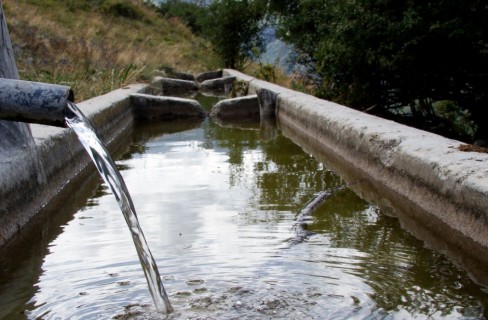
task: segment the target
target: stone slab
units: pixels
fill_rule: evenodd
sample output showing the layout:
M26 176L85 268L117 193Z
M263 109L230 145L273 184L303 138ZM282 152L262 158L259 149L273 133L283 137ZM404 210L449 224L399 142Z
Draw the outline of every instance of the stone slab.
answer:
M260 109L259 108L259 103L257 95L249 95L251 96L240 97L222 100L212 107L210 114L211 118L228 119L245 118L252 117L256 117L256 115L259 120Z

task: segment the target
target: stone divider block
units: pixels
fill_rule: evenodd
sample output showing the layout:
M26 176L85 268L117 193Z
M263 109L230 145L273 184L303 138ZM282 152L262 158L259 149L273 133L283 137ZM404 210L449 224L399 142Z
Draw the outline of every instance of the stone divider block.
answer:
M259 119L260 110L259 109L259 103L257 95L252 95L250 96L240 97L222 100L212 107L210 114L211 118L228 119L237 119L248 118L253 117Z
M232 86L232 85L236 79L236 77L232 76L228 76L226 77L225 77L214 79L207 80L203 81L200 85L200 90L204 93L208 93L214 95L226 95L231 92Z
M219 78L223 77L223 70L216 70L214 71L205 72L198 74L195 78L195 80L200 83L205 81L207 80Z

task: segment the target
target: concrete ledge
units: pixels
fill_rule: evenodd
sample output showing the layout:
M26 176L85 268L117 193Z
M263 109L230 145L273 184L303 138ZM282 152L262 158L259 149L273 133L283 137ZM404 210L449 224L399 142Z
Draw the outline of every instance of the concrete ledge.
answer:
M249 94L255 93L260 89L266 89L277 93L277 106L276 115L280 125L285 133L292 132L291 139L300 140L305 149L312 145L319 146L321 150L334 154L334 159L341 159L343 166L351 167L372 183L381 194L375 195L378 206L388 213L397 214L401 210L394 204L400 200L425 212L420 216L415 213L416 219L423 219L429 228L436 229L436 225L431 225L434 218L485 248L488 248L488 154L460 152L457 148L463 143L363 113L352 109L256 79L233 70L223 70L226 76L235 76L238 80L249 81ZM443 226L438 232L446 232Z

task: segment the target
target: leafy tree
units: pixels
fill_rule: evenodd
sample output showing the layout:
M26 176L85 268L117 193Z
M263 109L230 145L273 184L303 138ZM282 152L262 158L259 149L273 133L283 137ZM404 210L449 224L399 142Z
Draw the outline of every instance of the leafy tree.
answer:
M260 34L264 25L261 23L263 16L263 12L257 2L245 0L214 0L207 8L206 15L202 21L202 25L204 34L211 42L222 59L226 67L241 69L246 60L253 56L253 47L262 48L263 42Z
M285 41L291 43L301 52L309 57L316 67L316 71L320 76L319 95L363 110L376 106L376 112L392 114L409 107L411 111L408 118L412 124L419 126L426 124L445 131L450 130L432 107L434 101L451 100L461 110L469 110L458 114L473 114L475 119L479 119L480 135L488 136L487 127L480 120L488 101L486 90L488 78L488 7L483 0L437 0L433 1L417 0L400 1L388 0L288 0L281 2L270 0L269 5L278 17L279 33Z

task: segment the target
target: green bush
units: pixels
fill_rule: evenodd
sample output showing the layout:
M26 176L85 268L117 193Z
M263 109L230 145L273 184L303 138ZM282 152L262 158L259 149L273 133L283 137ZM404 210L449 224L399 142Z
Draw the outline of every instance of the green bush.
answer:
M242 69L246 61L253 57L253 48L261 49L263 46L263 40L260 33L264 27L262 23L264 12L253 1L247 0L236 1L232 0L222 0L220 1L214 1L208 6L206 14L202 22L202 28L204 36L213 44L216 52L222 59L226 67L237 69Z
M205 8L197 4L180 0L170 0L163 2L159 5L158 11L164 15L168 17L177 17L181 19L194 33L200 34L202 31L201 20L205 13Z
M472 139L474 138L477 130L477 126L475 124L471 119L471 113L467 110L460 107L455 101L447 100L441 100L433 103L433 108L436 114L440 117L446 120L459 135L468 137Z
M488 85L488 7L484 1L445 0L431 1L337 0L265 0L276 8L278 34L301 54L308 56L311 62L309 66L318 77L320 84L317 95L362 110L372 110L371 106L377 106L373 111L381 114L400 105L414 105L423 112L414 112L415 121L427 129L432 113L421 110L426 104L415 104L415 101L455 100L461 108L469 110L478 126L479 134L482 138L488 137L488 127L482 121L488 101L487 89Z
M276 66L271 64L258 62L258 69L255 74L255 77L269 82L275 83L277 78L276 73Z

